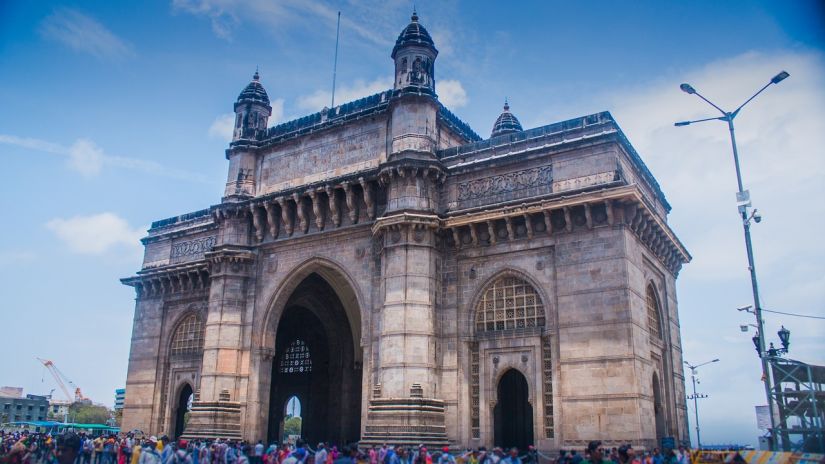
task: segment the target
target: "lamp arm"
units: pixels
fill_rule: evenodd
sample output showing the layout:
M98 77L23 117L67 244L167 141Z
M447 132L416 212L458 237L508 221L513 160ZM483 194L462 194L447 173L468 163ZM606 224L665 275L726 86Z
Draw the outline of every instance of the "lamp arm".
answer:
M765 85L752 96L739 106L736 110L731 113L731 118L735 117L742 108L747 104L754 99L772 84L772 82L769 82L769 83Z
M696 95L703 100L719 111L725 116L728 116L728 113L723 110L718 106L706 98L698 92L695 92L695 96Z

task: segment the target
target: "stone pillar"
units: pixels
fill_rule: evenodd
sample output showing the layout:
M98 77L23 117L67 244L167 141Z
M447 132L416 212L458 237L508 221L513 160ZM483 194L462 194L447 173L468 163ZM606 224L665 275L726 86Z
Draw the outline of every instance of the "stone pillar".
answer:
M205 331L202 370L198 397L193 403L190 419L183 434L183 438L216 438L241 439L241 410L242 404L239 400L240 393L245 384L246 377L244 364L249 362L245 357L243 338L244 312L248 280L253 270L254 255L248 248L231 245L221 245L205 255L210 264L210 289L208 311Z
M438 200L438 183L444 179L445 171L435 155L435 123L437 119L437 102L426 94L405 93L392 102L392 152L380 171L379 180L387 189L387 207L384 215L376 220L372 231L383 242L382 269L383 305L380 316L379 355L373 368L377 372L380 385L373 386L362 438L364 444L392 443L402 445L426 444L432 446L448 445L444 415L445 404L438 396L437 383L435 308L439 279L437 268L439 252L435 241L440 221L437 214Z

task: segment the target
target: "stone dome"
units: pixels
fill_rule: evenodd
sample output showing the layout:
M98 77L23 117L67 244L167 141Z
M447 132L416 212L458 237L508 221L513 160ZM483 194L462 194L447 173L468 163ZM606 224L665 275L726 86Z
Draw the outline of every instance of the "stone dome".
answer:
M523 128L517 118L510 111L509 103L505 101L503 111L496 121L494 125L491 137L518 132L522 132Z
M270 101L267 93L259 80L259 73L256 71L251 82L246 87L240 94L236 103L261 103L269 106Z
M392 58L394 59L398 50L406 46L419 46L432 49L437 55L437 51L430 35L424 27L419 24L417 12L413 11L410 24L402 31L397 40L392 52Z

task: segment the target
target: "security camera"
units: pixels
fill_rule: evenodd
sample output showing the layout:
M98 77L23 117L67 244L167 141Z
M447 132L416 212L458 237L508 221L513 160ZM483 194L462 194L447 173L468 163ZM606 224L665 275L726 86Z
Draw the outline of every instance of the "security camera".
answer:
M741 312L742 311L749 311L752 307L752 305L746 305L738 307L737 306L737 310Z
M762 217L758 210L754 210L753 217L753 218L756 223L760 223L762 219Z
M748 325L740 325L740 328L741 332L748 332Z

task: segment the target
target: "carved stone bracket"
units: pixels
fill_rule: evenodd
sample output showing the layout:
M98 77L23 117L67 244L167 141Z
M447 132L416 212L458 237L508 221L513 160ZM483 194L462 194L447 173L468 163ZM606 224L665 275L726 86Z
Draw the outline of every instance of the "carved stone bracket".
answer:
M120 279L123 284L134 287L138 299L159 297L167 295L192 292L207 289L210 281L210 274L205 260L181 265L173 265L141 271L136 276Z

